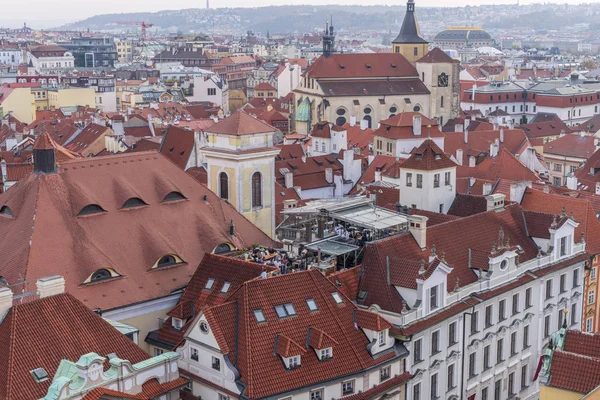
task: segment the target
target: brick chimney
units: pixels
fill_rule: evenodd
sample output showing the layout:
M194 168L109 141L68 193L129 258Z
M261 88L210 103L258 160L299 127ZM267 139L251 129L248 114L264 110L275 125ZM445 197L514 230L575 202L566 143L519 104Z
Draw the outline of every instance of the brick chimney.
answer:
M409 227L409 231L419 246L422 250L426 249L426 232L428 217L416 215L412 215L408 217Z
M63 277L59 275L54 275L47 277L38 279L36 283L37 291L39 298L43 298L55 295L65 293L65 281Z

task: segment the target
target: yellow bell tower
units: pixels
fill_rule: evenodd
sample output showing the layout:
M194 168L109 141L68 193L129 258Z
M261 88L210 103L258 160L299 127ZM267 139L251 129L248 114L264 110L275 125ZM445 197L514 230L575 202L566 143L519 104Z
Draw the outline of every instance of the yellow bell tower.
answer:
M393 52L402 54L409 62L414 63L428 52L428 42L424 39L421 36L415 13L415 5L414 0L408 0L407 5L407 9L400 32L396 39L392 41L392 46Z

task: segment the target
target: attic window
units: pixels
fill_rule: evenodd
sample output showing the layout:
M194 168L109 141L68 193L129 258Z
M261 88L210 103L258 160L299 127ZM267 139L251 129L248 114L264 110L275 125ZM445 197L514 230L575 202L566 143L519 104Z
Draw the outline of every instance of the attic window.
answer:
M113 276L109 270L105 269L100 269L96 271L91 275L90 282L97 282L109 279L113 277Z
M396 64L391 64L391 66L394 70L396 68Z
M149 205L142 200L142 199L135 197L136 198L131 198L126 201L123 205L122 207L123 209L130 208L134 208L143 206L147 205Z
M211 290L214 284L215 280L214 278L209 278L206 284L205 285L204 289Z
M340 66L339 64L340 69L345 69L345 65L340 64Z
M105 213L106 212L103 208L96 204L91 204L82 208L80 212L79 211L78 216L90 215L95 214Z
M44 368L37 368L33 370L32 369L31 373L37 383L45 381L49 379L48 373L46 372Z
M315 300L311 298L310 298L306 300L308 307L310 311L318 311L318 307L316 304Z
M221 292L222 294L226 294L230 288L231 284L231 282L225 282L222 287Z
M255 310L254 311L254 315L257 322L260 323L265 322L266 320L262 310L261 309L257 309Z
M230 245L226 243L221 243L223 244L219 244L213 251L214 254L223 254L227 253L231 251L231 247Z
M284 318L296 315L296 311L291 303L287 303L287 304L275 306L275 310L279 318Z
M185 262L180 258L180 257L174 254L170 254L164 256L159 259L153 267L153 269L162 268L173 266L180 264Z
M166 195L164 199L163 198L163 202L169 202L182 200L186 200L186 197L181 194L180 192L174 191Z
M338 292L332 292L331 294L337 305L338 304L342 304L342 300Z
M10 208L9 207L5 205L0 208L0 215L3 215L7 217L13 217L14 215Z

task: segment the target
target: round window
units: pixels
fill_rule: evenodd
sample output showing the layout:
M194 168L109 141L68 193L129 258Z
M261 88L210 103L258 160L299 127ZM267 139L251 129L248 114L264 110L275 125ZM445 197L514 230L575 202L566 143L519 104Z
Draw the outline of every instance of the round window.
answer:
M370 109L372 108L367 107L364 109L364 113L366 114L370 114L372 110Z
M209 331L209 327L206 321L202 321L201 323L200 321L199 327L202 333L207 334Z
M336 111L337 115L343 116L344 114L345 116L346 110L341 108Z
M508 265L508 261L506 260L502 260L501 264L500 265L500 269L503 270L501 271L506 270L506 269Z
M421 107L417 105L417 107L416 105L413 109L414 112L419 112L421 111Z
M391 108L390 106L389 112L393 114L395 114L397 111L397 107L392 106Z

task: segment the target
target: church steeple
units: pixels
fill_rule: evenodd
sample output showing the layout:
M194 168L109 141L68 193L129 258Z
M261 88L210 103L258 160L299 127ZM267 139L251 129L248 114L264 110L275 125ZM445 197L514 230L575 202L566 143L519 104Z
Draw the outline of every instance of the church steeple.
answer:
M335 40L334 29L332 19L330 16L332 22L326 21L326 26L325 31L323 37L323 57L329 57L334 51L334 44Z
M408 0L406 13L399 33L395 40L392 41L393 51L404 55L410 62L414 62L426 54L428 50L428 42L424 39L421 36L417 20L415 14L415 4L414 0Z

